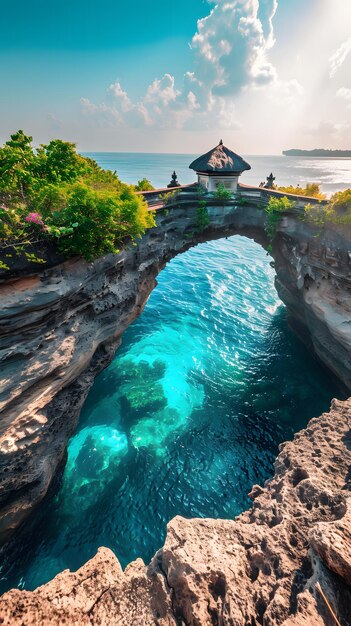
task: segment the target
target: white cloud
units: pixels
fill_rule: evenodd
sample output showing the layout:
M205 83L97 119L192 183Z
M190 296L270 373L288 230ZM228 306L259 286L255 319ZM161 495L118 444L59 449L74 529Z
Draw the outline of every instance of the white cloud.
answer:
M88 99L84 97L82 97L81 99L80 97L80 102L82 109L83 113L89 114L94 113L98 110L98 107L94 104Z
M335 123L334 121L326 120L314 126L309 128L305 129L305 133L313 137L317 138L320 143L318 147L322 147L323 142L325 148L331 143L337 142L335 145L339 145L350 133L351 128L349 123L344 121L339 122Z
M337 97L346 101L347 106L346 107L347 109L351 109L351 89L349 88L342 87L340 88L339 88L336 94Z
M300 100L304 93L304 89L296 79L293 79L289 81L283 81L277 80L268 94L269 98L275 102L285 106L295 105L298 100Z
M116 81L116 82L110 85L108 92L120 102L121 110L124 112L130 111L132 107L132 103L128 96L127 92L122 89L120 82Z
M272 20L277 9L277 0L223 0L219 0L208 16L198 21L197 31L192 40L191 46L194 52L195 75L199 81L215 94L226 95L232 95L236 93L244 86L255 83L266 84L275 80L276 76L275 68L267 61L266 54L274 43Z
M215 125L234 130L240 128L235 102L238 95L250 89L259 90L263 87L271 89L271 97L278 99L288 105L301 95L302 89L296 80L281 82L278 78L276 69L267 56L274 43L273 19L278 5L278 0L209 0L214 5L208 16L198 21L197 30L191 41L191 48L193 52L193 70L185 73L182 85L177 85L174 76L167 72L162 78L155 78L138 100L133 102L118 81L110 85L107 96L109 103L96 105L85 98L81 99L83 112L92 116L104 116L117 125L122 124L137 128L141 125L160 128L209 128Z
M258 13L258 17L262 23L262 27L266 40L266 47L270 48L274 45L275 41L273 25L273 18L275 14L278 7L278 0L262 0L259 2Z
M330 58L329 63L330 61L330 78L333 78L344 63L347 57L351 50L351 36L349 39L342 43L340 47L336 51Z
M338 89L337 93L337 97L347 100L351 100L351 89L349 88L341 87L343 88Z
M83 114L91 118L98 126L102 125L115 126L123 122L123 118L119 111L118 111L116 107L108 105L103 102L98 105L96 105L86 98L81 98L80 102Z
M181 92L175 88L175 81L174 77L167 73L163 77L162 79L155 79L149 86L145 95L144 102L149 103L154 103L156 104L161 103L164 107L168 106L171 102L175 102L181 94Z
M314 136L323 137L330 137L336 134L340 130L340 126L331 121L323 121L317 125L306 130L307 133Z
M111 124L118 126L122 124L137 128L141 126L156 126L160 128L181 127L198 107L195 94L190 90L184 94L175 88L175 78L169 74L165 74L161 79L155 79L148 87L144 95L138 101L133 102L122 88L118 81L110 85L107 91L108 104L102 103L97 105L85 98L80 98L83 113L92 117L103 118Z

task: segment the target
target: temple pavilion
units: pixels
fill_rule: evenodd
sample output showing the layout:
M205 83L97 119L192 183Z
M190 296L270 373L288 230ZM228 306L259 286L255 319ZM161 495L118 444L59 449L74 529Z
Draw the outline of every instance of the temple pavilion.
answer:
M194 170L197 174L198 178L198 184L204 187L210 192L215 191L221 183L227 189L236 193L239 176L246 170L250 170L251 166L240 156L226 147L221 140L217 146L204 155L198 158L192 162L189 168Z

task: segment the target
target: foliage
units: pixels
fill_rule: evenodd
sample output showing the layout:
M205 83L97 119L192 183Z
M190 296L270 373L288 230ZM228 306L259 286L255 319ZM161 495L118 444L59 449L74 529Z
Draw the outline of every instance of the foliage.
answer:
M276 197L272 196L270 199L268 204L265 209L267 213L267 219L266 228L265 228L269 241L272 242L276 234L277 229L282 217L285 212L290 211L294 207L294 203L289 199L286 196L282 197Z
M335 193L331 198L327 206L327 219L330 221L335 223L348 225L351 224L351 189L347 189L347 190L340 192Z
M214 197L215 197L223 202L232 198L232 192L224 187L223 183L220 183L214 193Z
M319 226L324 226L326 219L326 207L318 204L312 204L308 203L304 208L304 213L302 219L306 221L311 222Z
M236 205L241 206L249 205L250 204L250 200L246 199L248 198L243 197L240 195L238 195L235 200Z
M196 215L196 224L198 231L202 231L208 227L210 223L210 221L207 206L205 201L200 201L197 208Z
M307 183L305 188L299 187L300 186L295 187L291 185L286 187L277 187L276 189L285 193L316 198L320 200L326 199L326 196L322 193L318 184L316 183Z
M23 253L28 259L39 263L43 261L27 248L44 240L55 240L60 251L67 255L81 255L90 260L107 252L115 252L124 242L139 236L149 227L154 225L154 217L142 197L136 194L133 187L122 183L114 172L103 170L91 159L78 155L74 144L56 139L34 151L31 138L19 130L0 149L0 251L11 250Z
M347 189L347 190L335 193L330 199L326 205L321 206L308 204L305 208L305 213L304 215L305 219L318 225L323 226L327 223L342 225L351 225L351 189Z
M170 204L176 197L181 191L182 190L175 190L166 193L162 195L162 199L165 205Z
M2 202L6 202L6 206L10 206L12 200L19 202L25 202L28 188L33 177L32 172L35 159L35 155L32 149L31 144L32 138L25 135L21 130L11 136L10 140L0 149L0 195Z
M144 178L143 179L138 181L137 185L134 186L135 191L151 191L155 189L152 185L148 179Z
M308 203L304 208L303 219L320 227L330 224L334 224L344 226L351 225L351 188L347 190L335 193L327 203ZM283 213L292 209L295 204L285 196L281 198L271 197L266 210L268 214L266 229L269 241L273 241L275 234Z
M44 224L39 213L28 213L26 209L20 206L17 210L14 208L8 208L3 203L0 207L0 249L7 249L28 244L40 239L42 236Z

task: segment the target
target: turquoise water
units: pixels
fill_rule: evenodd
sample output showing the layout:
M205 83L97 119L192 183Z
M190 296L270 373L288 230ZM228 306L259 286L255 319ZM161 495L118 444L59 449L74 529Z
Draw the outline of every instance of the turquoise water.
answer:
M159 285L152 293L143 313L124 334L123 343L111 365L97 378L83 409L78 430L69 443L67 463L58 492L43 505L28 526L28 533L16 542L16 548L0 567L0 591L16 586L30 589L44 583L64 568L77 569L103 545L113 549L124 566L139 555L147 562L164 541L167 522L175 515L232 518L251 505L247 495L253 483L262 483L273 473L273 463L280 442L289 439L313 417L328 409L332 397L339 394L331 379L288 328L285 309L276 294L271 260L259 246L248 239L237 236L200 245L171 261L159 277ZM159 155L134 155L136 178L146 176L159 186L169 163L179 160L177 169L185 174L189 156L169 155L169 162ZM122 178L128 181L127 170L132 168L132 155L104 155L93 155L104 165L118 170ZM312 167L305 180L314 180ZM285 157L274 157L285 163L293 163Z
M78 431L69 443L67 464L59 493L43 506L34 523L29 537L3 567L2 590L17 585L31 589L43 583L65 568L75 569L92 556L100 545L111 547L124 565L140 555L147 562L164 541L166 524L174 515L231 518L249 506L248 492L253 483L262 483L271 475L279 443L289 438L311 418L327 408L336 390L327 375L290 331L286 323L285 310L274 290L274 272L264 251L255 243L241 236L200 245L170 262L159 278L159 284L152 294L142 315L125 333L122 346L111 365L97 378L84 407Z

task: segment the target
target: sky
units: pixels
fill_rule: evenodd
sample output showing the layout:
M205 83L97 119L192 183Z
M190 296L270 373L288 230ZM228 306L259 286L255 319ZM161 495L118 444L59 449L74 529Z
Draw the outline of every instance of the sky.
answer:
M191 154L209 150L222 139L227 146L242 154L279 154L282 150L296 147L308 149L317 147L351 149L351 0L176 0L157 0L126 2L119 0L50 0L18 0L1 4L0 71L0 142L5 141L11 133L21 128L33 136L35 145L57 137L75 142L81 151L175 152Z

